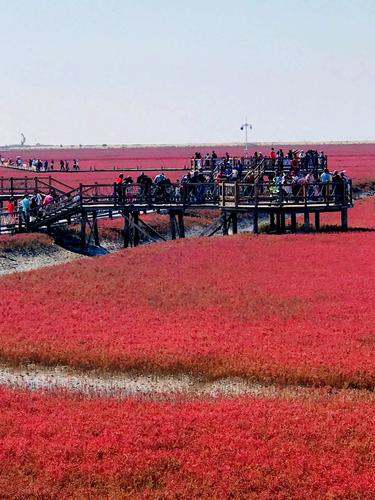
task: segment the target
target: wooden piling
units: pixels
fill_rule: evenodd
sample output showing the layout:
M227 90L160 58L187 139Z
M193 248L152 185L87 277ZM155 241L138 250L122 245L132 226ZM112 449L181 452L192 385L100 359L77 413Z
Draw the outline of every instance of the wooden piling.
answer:
M270 212L270 223L269 225L270 231L274 231L275 229L275 214L274 212Z
M259 223L259 216L258 211L256 208L253 213L253 230L254 234L258 234L259 230L259 226L258 221ZM271 224L270 225L271 227Z
M276 233L279 234L281 233L281 215L280 211L277 211L276 214Z
M183 211L179 211L178 214L178 228L179 238L185 238L185 232L184 219L184 215Z
M222 227L222 231L223 235L228 235L228 221L226 212L224 211L222 214L222 222L223 220Z
M281 233L285 233L286 231L286 218L284 210L280 215L280 229Z
M237 212L233 212L231 216L232 224L232 232L233 234L237 234L238 232L238 217Z
M93 228L94 242L96 246L100 246L99 232L97 218L97 213L95 210L93 213Z
M86 230L87 220L87 216L86 212L82 212L81 217L81 223L80 240L80 244L81 252L84 253L86 252Z
M130 223L128 215L128 213L124 213L124 228L123 232L124 238L124 248L128 248L130 243Z
M140 240L139 221L139 213L137 212L133 212L132 216L133 222L133 235L134 241L133 239L134 246L138 246Z
M310 223L309 212L310 211L306 210L304 212L304 230L305 232L309 232L310 230Z
M341 211L341 226L343 231L347 231L348 227L348 213L347 208L343 208Z
M172 240L175 240L176 238L176 221L175 212L172 210L170 210L169 213L170 220L170 224L171 236Z
M293 212L291 214L291 230L294 234L296 232L297 228L297 219L296 214L297 213Z
M316 231L320 231L320 212L316 211L314 215L315 217L315 229Z

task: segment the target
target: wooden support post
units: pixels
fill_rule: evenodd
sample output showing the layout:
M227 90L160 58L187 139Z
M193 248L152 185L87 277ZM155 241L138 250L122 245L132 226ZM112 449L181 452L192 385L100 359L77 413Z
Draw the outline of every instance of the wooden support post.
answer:
M224 211L222 214L222 222L223 220L222 229L223 235L228 235L228 221L226 212Z
M297 219L296 214L297 213L293 212L291 214L291 230L294 234L296 232L297 228Z
M275 230L275 214L272 212L270 212L270 230L273 231Z
M310 230L310 223L309 212L310 211L306 210L304 212L304 230L305 232L309 232Z
M286 228L285 213L283 210L280 215L280 227L281 233L285 233L286 232Z
M82 212L81 215L81 235L80 233L81 239L80 244L82 254L86 252L86 230L87 220L87 216L86 212Z
M258 223L259 217L258 211L256 208L253 213L253 232L256 234L258 234L259 230L259 227ZM271 224L270 225L271 227Z
M93 228L94 238L94 242L96 246L100 246L99 232L98 227L97 217L97 213L95 210L93 213Z
M238 217L237 212L233 212L231 216L232 222L232 232L233 234L237 234L238 232Z
M139 213L134 211L132 215L134 224L133 225L134 242L134 246L138 246L140 239L140 234L138 226L139 222Z
M124 248L128 248L130 243L130 227L129 214L125 212L124 215L124 228L123 232L124 236Z
M175 240L176 238L176 223L175 212L172 210L170 210L169 213L170 220L170 224L171 236L172 240Z
M315 214L315 227L316 231L320 231L320 212L316 211Z
M183 211L179 211L178 214L178 228L179 238L185 238L185 232L184 219L184 215Z
M281 233L281 215L280 211L277 211L276 214L276 233L279 234Z
M341 208L341 222L342 230L345 231L348 229L348 213L347 208L343 208L342 210Z

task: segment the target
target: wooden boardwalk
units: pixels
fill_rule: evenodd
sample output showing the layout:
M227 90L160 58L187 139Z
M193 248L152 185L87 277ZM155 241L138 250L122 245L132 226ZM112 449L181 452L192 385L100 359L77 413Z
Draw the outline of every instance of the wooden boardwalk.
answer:
M95 244L99 244L98 218L120 213L124 220L124 245L137 245L141 234L150 233L147 226L139 216L146 211L157 211L169 216L172 239L185 236L184 221L185 212L192 209L196 212L209 209L216 211L221 218L220 223L212 233L222 230L222 234L228 234L230 227L233 233L237 233L237 219L239 214L247 213L252 215L254 233L259 232L259 216L267 213L271 230L280 233L285 231L287 217L290 218L290 229L295 232L297 225L297 216L302 213L306 232L310 229L310 215L314 215L316 229L320 230L320 213L325 212L341 212L342 229L348 228L348 210L353 204L352 187L351 182L280 185L264 182L247 183L235 182L181 184L166 183L158 186L154 184L147 186L130 183L120 188L114 184L82 184L75 189L50 177L38 177L18 179L0 179L0 200L18 199L27 194L31 194L37 191L43 194L53 193L54 202L38 211L27 224L16 213L12 222L6 220L7 214L2 213L0 228L4 230L27 231L51 230L54 225L77 223L81 224L82 251L87 247L86 225L90 227L89 242L92 235Z

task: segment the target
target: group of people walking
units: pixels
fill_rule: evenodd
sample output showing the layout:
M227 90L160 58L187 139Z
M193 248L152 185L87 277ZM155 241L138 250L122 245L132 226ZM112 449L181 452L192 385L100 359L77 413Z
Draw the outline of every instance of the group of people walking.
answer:
M58 197L58 193L52 189L48 194L44 194L37 190L35 190L33 194L26 194L17 202L16 198L12 197L9 200L6 207L6 223L12 224L15 223L18 215L20 219L26 226L29 225L31 216L36 217L42 213L40 212L47 210L47 207L53 204Z
M5 158L0 155L0 166L12 167L13 166L37 172L43 172L59 170L60 171L80 171L79 161L78 159L68 160L61 160L57 163L55 169L55 160L43 160L39 158L30 158L25 164L19 155L17 156L15 161L11 158Z

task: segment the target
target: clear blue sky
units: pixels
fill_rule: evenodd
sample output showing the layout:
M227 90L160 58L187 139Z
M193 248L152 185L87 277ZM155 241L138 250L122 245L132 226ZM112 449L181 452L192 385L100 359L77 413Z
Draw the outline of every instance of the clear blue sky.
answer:
M37 142L58 144L232 142L243 141L240 126L246 116L255 126L250 136L252 141L301 140L375 140L375 0L369 0L4 0L0 0L1 37L0 144L19 142L19 132L24 132L29 143Z

